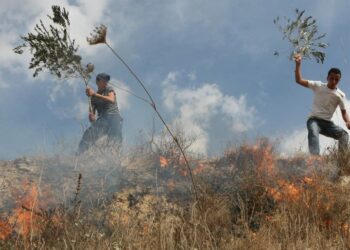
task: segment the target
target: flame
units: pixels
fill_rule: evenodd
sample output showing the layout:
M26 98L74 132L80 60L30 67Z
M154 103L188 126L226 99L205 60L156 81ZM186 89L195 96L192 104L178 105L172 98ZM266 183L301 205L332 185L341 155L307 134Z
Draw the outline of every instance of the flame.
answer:
M273 149L271 145L267 145L267 146L263 148L260 148L254 153L258 155L258 164L257 169L261 171L267 171L268 174L271 175L275 174L276 170L275 162L275 158L272 151L273 151Z
M275 156L273 152L273 148L271 144L265 139L261 139L254 146L246 145L243 146L239 149L241 153L242 152L251 156L253 164L256 166L256 170L266 176L274 176L277 174L276 161Z
M276 188L268 188L268 192L273 199L278 202L287 201L297 201L300 197L301 192L301 188L296 186L296 184L287 182L288 181L282 180L278 180L277 183L278 187Z
M17 208L13 210L13 214L8 221L15 226L14 228L17 233L21 235L26 237L31 233L35 233L39 232L42 226L40 222L41 216L41 211L39 205L38 199L39 193L38 189L36 185L26 186L25 194L17 203Z
M192 172L195 176L196 175L204 171L205 167L203 164L199 164L197 167L192 170Z
M25 182L23 187L23 191L19 198L16 202L17 206L13 210L10 215L7 223L0 220L0 240L4 240L8 238L13 231L25 238L31 235L37 235L41 233L47 223L53 223L56 227L60 227L61 223L61 217L56 213L50 216L45 213L47 209L49 203L53 201L50 195L46 194L44 199L40 196L44 195L39 190L38 186L34 184L30 184L29 182Z
M4 240L8 238L11 234L12 233L12 229L10 225L6 222L0 220L0 240Z
M315 166L320 165L323 161L322 157L315 155L310 155L306 160L306 162L307 166L311 167Z
M159 160L160 164L160 165L162 168L166 168L169 164L169 160L163 156L160 156Z

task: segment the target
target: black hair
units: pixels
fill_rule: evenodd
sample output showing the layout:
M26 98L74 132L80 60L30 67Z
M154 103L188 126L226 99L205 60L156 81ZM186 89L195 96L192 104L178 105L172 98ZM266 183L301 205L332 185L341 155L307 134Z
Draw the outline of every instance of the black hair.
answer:
M341 72L340 69L336 68L332 68L328 71L328 75L329 77L331 73L338 74L341 76Z
M96 81L102 80L107 83L110 79L110 76L108 74L104 73L99 73L96 77Z

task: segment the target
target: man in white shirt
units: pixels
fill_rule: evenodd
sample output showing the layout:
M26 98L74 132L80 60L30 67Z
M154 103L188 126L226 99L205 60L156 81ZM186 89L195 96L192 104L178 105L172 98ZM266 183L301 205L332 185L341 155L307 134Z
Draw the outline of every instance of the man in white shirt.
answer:
M294 59L296 64L295 73L295 79L297 83L304 87L309 88L314 91L314 98L311 112L307 121L309 150L311 154L318 155L320 154L319 141L319 134L339 140L339 149L342 153L347 147L349 137L347 132L342 128L334 124L331 119L337 107L340 106L342 117L345 122L348 129L350 129L350 119L345 106L345 94L337 88L337 86L341 78L341 71L336 68L331 68L328 73L327 79L327 83L323 83L319 81L312 81L303 79L301 72L301 61L302 59L300 55L296 55Z

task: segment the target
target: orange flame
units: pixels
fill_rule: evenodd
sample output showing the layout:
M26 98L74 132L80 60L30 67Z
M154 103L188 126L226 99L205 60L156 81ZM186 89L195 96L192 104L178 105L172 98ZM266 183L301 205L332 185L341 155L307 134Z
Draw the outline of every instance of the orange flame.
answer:
M271 196L274 200L278 202L287 201L297 201L300 197L301 189L294 184L292 183L288 183L287 181L283 180L278 180L278 188L272 188L268 189L268 191Z
M24 196L18 203L18 207L14 211L13 215L10 217L9 222L14 225L15 231L19 234L23 236L27 236L31 233L38 233L41 228L40 218L41 220L41 213L38 201L38 197L39 193L38 189L36 185L35 185L25 187L27 189Z
M196 175L204 171L205 167L203 164L199 164L197 167L192 170L192 172L195 176Z
M6 222L0 220L0 240L4 240L8 238L11 234L12 233L12 229L10 225Z
M253 146L245 145L240 148L240 152L241 151L252 156L252 161L254 165L255 165L257 170L264 174L265 176L269 176L271 177L276 175L277 168L276 167L276 161L272 146L266 140L262 139L261 139Z
M159 161L160 161L160 165L162 168L166 168L169 164L169 160L166 158L162 156L160 156Z
M37 185L28 183L24 183L24 189L23 193L20 197L16 202L17 206L12 212L12 214L9 218L7 223L0 220L0 240L4 240L8 238L11 234L14 231L23 237L27 237L31 235L36 235L42 232L45 225L45 222L49 222L59 228L61 217L57 214L51 215L53 216L48 216L45 212L49 203L53 201L50 195L45 195L45 199L39 199L40 193Z

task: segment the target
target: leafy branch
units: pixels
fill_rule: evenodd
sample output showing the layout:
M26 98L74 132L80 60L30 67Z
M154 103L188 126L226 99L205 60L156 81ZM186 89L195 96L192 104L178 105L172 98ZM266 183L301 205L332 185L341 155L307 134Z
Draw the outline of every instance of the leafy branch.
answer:
M61 9L60 6L52 6L53 15L47 17L52 21L48 26L44 24L42 20L35 26L34 31L27 34L27 36L20 36L24 43L13 49L15 53L21 54L28 48L32 56L29 66L29 69L33 69L34 71L33 77L37 77L41 71L48 70L53 75L60 79L75 78L82 77L86 85L90 77L89 75L91 72L83 67L81 62L82 58L78 53L78 49L79 47L74 39L72 40L69 33L70 24L69 17L69 13L65 8Z
M293 50L290 55L291 61L295 54L301 54L305 58L311 59L313 57L319 64L319 62L323 63L325 58L325 54L322 50L326 48L328 44L321 41L326 35L325 33L320 35L318 29L316 22L317 21L310 16L304 17L305 10L300 11L296 8L296 19L292 20L288 18L284 17L285 25L281 25L279 16L273 20L279 31L282 32L284 41L286 38L292 46ZM275 52L275 55L278 55L278 52Z
M27 36L21 36L21 39L25 42L13 49L16 54L23 54L25 49L29 49L32 56L29 65L29 69L34 69L33 77L37 77L42 71L47 70L51 74L55 76L59 79L81 78L87 87L91 72L95 69L92 64L88 64L85 69L82 65L82 58L78 53L78 46L73 38L72 40L69 33L70 27L69 13L65 8L61 9L60 6L52 6L53 15L47 17L53 22L46 27L42 20L35 26L34 31L27 34ZM88 98L90 112L92 111L91 98Z

